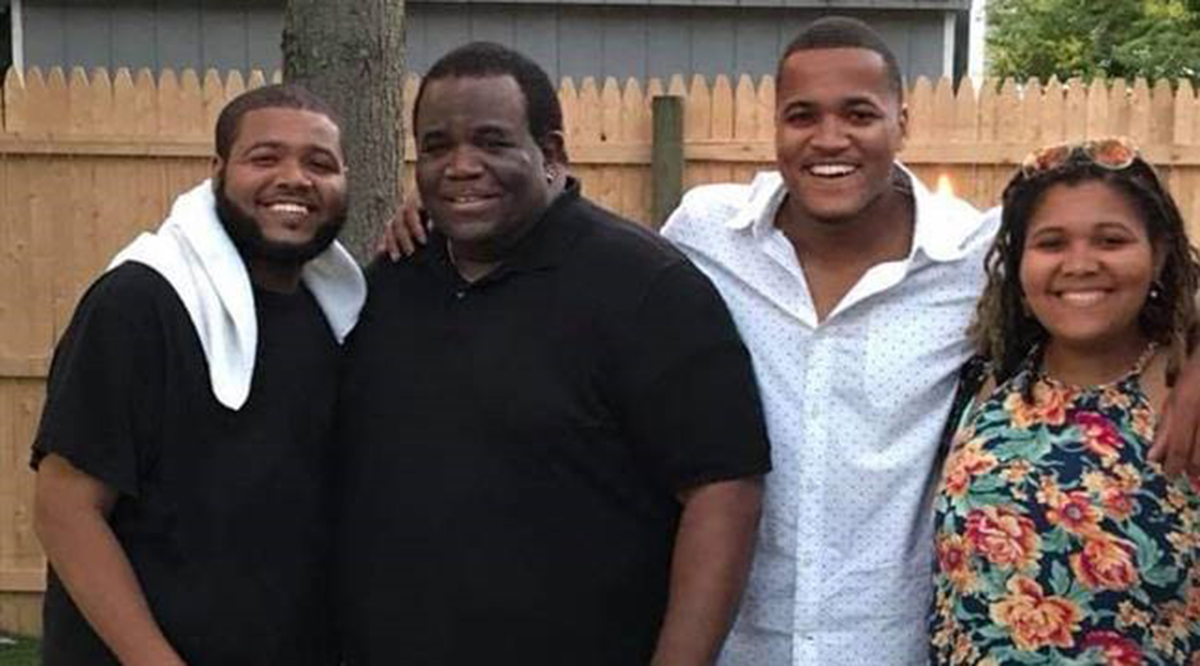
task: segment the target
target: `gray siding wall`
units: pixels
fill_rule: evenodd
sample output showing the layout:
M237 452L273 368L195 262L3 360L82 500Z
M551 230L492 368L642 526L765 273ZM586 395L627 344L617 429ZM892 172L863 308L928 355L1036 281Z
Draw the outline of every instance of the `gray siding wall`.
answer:
M450 48L472 40L491 40L517 48L539 62L553 78L593 76L642 79L677 74L772 74L780 51L802 26L830 10L794 6L791 0L676 0L673 6L640 0L607 0L607 4L521 4L497 2L420 2L409 0L406 31L409 69L419 73ZM24 0L25 66L142 67L159 68L277 69L283 0ZM934 1L902 3L878 0L848 4L882 6L917 6L931 11L880 9L838 10L870 22L894 48L907 77L942 75L944 64L945 9L967 3Z
M26 67L57 65L92 67L170 68L273 69L279 66L280 37L282 29L282 3L277 0L191 0L186 2L159 0L23 0L25 59Z
M606 76L644 78L677 74L773 74L779 53L802 26L828 12L809 9L752 7L538 5L415 3L409 5L407 41L410 70L421 72L451 47L473 39L485 39L511 45L534 58L554 77ZM907 77L940 76L943 72L944 12L847 12L870 22L892 46Z

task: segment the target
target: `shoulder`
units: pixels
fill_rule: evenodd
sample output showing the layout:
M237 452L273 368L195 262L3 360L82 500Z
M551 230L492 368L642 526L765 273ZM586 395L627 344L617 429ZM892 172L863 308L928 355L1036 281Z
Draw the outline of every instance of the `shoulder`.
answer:
M129 260L113 268L102 275L90 286L81 299L77 314L93 314L111 317L121 317L131 320L144 318L161 312L163 307L183 307L168 281L151 267Z
M969 202L952 194L931 192L918 177L899 164L910 179L916 206L917 234L924 249L934 258L955 270L970 271L982 279L983 257L991 246L998 228L998 216L990 212L981 212Z
M682 253L655 231L605 209L586 199L580 198L570 212L577 218L574 223L583 225L577 241L577 250L588 265L598 262L612 270L632 270L644 274L645 271L655 272L686 261Z
M691 189L684 195L679 205L666 222L662 230L662 234L673 241L684 240L708 233L725 229L729 222L739 215L749 213L754 203L754 196L760 179L756 179L755 183L749 184L726 183L702 185Z

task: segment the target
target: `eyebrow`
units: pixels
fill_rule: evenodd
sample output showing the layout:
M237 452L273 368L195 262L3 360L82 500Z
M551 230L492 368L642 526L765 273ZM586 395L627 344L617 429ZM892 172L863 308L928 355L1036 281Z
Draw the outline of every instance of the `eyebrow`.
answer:
M1132 226L1122 221L1108 220L1101 220L1088 229L1088 233L1099 231L1111 230L1130 231ZM1045 233L1049 233L1053 232L1060 233L1064 232L1064 225L1056 222L1049 222L1043 226L1029 231L1027 235L1033 237Z
M288 148L288 144L282 141L268 140L252 144L245 148L243 154L249 153L261 149L277 150ZM333 155L337 155L337 150L317 143L299 144L299 150L314 151Z
M863 105L870 106L874 108L881 108L883 105L880 100L867 96L858 95L849 97L838 101L837 106L841 108ZM818 102L808 99L795 99L785 103L783 108L787 109L791 108L800 107L808 108L821 106Z
M248 153L260 149L276 149L283 148L284 146L283 142L277 141L259 141L261 142L252 143L243 150L242 153Z

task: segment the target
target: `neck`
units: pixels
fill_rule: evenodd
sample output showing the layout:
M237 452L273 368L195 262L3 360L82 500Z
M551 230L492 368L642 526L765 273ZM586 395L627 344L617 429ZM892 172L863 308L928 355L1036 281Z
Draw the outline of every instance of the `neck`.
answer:
M246 261L251 280L255 285L268 291L283 293L295 293L299 287L302 264L286 264L258 259L250 259Z
M791 241L802 263L817 262L828 265L867 268L882 262L898 260L908 256L911 250L915 225L915 212L911 198L895 190L889 190L852 218L835 221L818 220L804 213L790 194L776 215L776 224Z
M462 279L469 283L473 283L481 279L494 270L502 263L499 259L476 259L471 257L470 253L463 253L456 250L453 242L447 239L447 252L451 263Z
M1092 386L1113 382L1128 373L1148 347L1150 340L1138 332L1121 341L1104 343L1087 346L1074 346L1053 338L1047 341L1041 364L1045 374L1065 383L1078 386Z

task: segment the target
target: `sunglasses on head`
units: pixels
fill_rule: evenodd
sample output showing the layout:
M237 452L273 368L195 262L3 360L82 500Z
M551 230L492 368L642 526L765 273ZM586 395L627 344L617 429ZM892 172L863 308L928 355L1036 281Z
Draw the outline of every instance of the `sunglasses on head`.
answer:
M1123 137L1106 138L1064 143L1048 146L1031 152L1023 161L1020 168L1021 174L1027 178L1063 167L1073 161L1083 160L1109 170L1120 171L1132 165L1140 156L1138 149L1131 141Z

